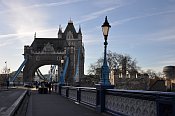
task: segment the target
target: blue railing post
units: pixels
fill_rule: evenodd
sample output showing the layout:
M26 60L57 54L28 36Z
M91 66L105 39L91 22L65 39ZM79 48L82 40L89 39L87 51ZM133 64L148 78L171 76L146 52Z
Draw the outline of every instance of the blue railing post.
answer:
M63 94L61 92L62 86L64 86L64 84L59 84L59 91L58 89L59 95Z
M77 88L77 102L79 102L80 104L81 98L81 88Z
M104 112L105 110L105 96L106 92L105 94L106 89L112 89L115 87L112 85L105 85L105 86L101 84L96 84L97 93L96 100L96 110L99 112Z
M158 97L156 101L157 101L157 115L160 116L166 116L164 115L169 116L175 116L175 98L174 97L160 96L156 96Z
M66 87L66 96L68 99L69 95L69 87Z

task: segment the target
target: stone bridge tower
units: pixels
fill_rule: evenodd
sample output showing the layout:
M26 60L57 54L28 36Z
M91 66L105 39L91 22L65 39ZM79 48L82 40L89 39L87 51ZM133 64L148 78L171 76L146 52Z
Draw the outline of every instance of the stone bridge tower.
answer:
M27 61L24 68L23 72L23 76L24 82L32 81L35 75L35 71L40 67L46 65L56 65L61 66L61 59L66 59L66 57L69 57L69 62L68 69L66 73L66 77L65 80L71 82L73 82L73 79L76 73L76 69L79 69L78 70L78 75L77 75L79 79L78 80L84 76L84 58L85 60L84 53L85 52L84 47L82 41L82 35L80 26L79 29L76 33L76 31L72 21L70 20L67 25L63 33L61 26L59 28L58 33L58 37L56 38L37 38L36 35L35 35L33 43L29 46L24 46L24 56ZM78 68L75 67L77 67L77 63L78 64ZM79 53L81 54L78 55L78 52ZM78 58L79 60L79 64L78 62Z

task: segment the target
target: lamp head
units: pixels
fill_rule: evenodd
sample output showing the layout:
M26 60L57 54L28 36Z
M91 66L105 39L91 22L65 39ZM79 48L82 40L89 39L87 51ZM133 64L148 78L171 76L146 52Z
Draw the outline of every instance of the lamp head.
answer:
M102 31L104 36L107 38L109 31L110 26L111 27L108 22L107 17L106 15L105 20L105 21L101 27L102 27Z

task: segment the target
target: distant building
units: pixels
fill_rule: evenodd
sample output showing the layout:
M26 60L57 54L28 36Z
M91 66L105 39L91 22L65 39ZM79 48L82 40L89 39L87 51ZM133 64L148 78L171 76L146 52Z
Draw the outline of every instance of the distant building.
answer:
M0 87L3 86L7 85L6 84L7 79L8 81L8 75L6 74L0 74Z
M166 83L165 83L167 87L167 90L170 91L175 91L175 66L165 66L163 69L164 76L166 80Z
M23 72L21 71L18 75L14 81L16 85L17 84L18 85L19 84L23 84ZM16 71L13 72L9 74L10 80L12 80L14 75L15 75Z
M164 79L158 78L158 77L153 79L149 78L149 75L145 73L146 74L137 73L139 72L132 70L134 71L130 71L130 72L126 70L126 74L125 74L119 69L114 69L110 71L110 76L109 78L112 85L116 85L114 86L118 89L136 90L144 90L161 91L167 91L166 82Z

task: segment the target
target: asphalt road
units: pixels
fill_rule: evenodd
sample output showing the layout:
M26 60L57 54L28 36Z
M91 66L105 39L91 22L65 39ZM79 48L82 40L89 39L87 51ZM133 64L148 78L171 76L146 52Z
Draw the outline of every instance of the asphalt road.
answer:
M0 115L1 113L1 112L5 112L19 97L25 90L23 89L7 89L9 90L3 89L5 90L0 90Z

